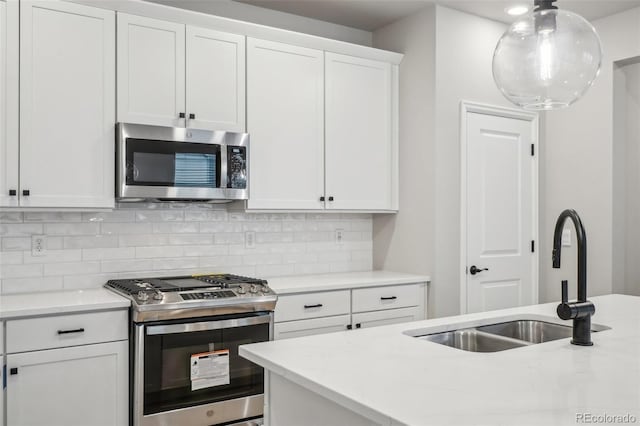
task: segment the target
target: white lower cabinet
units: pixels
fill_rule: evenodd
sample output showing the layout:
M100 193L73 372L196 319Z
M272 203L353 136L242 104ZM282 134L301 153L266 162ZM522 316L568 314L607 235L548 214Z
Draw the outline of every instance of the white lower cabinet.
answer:
M128 367L127 310L117 311L66 315L7 321L6 358L6 426L120 426L128 424ZM17 333L21 330L36 330L38 325L46 333Z
M279 296L275 312L274 340L283 339L377 326L420 320L426 317L425 282L405 285L398 285L292 294Z

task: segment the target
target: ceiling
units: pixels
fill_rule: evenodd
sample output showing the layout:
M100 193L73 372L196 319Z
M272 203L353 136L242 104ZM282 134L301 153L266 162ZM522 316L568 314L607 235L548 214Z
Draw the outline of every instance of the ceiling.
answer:
M430 3L435 3L498 21L509 22L514 19L505 13L506 8L513 5L532 5L534 0L234 0L243 3L329 22L368 31L372 31L413 13ZM561 0L555 4L564 9L574 11L587 19L592 20L640 6L640 0ZM216 0L200 0L204 8L207 2Z

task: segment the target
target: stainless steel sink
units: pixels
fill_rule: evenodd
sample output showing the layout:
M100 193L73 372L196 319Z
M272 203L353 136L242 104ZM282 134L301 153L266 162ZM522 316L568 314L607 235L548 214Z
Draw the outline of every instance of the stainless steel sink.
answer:
M567 338L572 336L572 327L565 326L546 322L530 320L519 320L477 327L478 330L497 335L521 340L537 344L558 339Z
M461 328L443 332L422 334L420 330L410 331L406 333L420 339L471 352L495 352L572 337L572 327L536 319L518 319L509 321L505 321L471 327L461 324ZM592 331L596 332L611 329L603 325L592 324Z
M526 342L481 332L475 329L465 329L428 335L421 338L425 340L462 350L474 352L497 352L518 347L527 346Z

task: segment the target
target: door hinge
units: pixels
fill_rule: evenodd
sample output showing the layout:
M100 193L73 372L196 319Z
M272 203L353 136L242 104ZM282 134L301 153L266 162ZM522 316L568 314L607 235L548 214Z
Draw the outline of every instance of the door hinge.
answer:
M535 242L533 239L531 242L531 252L534 253L535 253Z
M535 156L535 145L533 144L531 144L531 156Z

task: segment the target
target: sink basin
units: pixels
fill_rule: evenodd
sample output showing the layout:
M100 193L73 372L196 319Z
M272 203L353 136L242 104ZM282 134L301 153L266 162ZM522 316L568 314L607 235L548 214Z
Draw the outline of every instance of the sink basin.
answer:
M460 324L458 329L444 331L431 329L421 330L411 330L404 333L413 337L461 350L473 352L495 352L572 337L573 330L571 326L550 322L554 320L546 317L530 317L521 318L508 317L500 319L493 319L494 322L487 324ZM592 324L592 333L611 329L602 325Z
M428 341L467 351L476 352L496 352L528 345L525 342L486 333L473 329L466 329L464 330L458 330L422 336L421 338Z
M564 338L568 338L572 336L572 327L565 326L541 321L527 320L513 321L477 327L478 330L497 335L521 340L536 344Z

